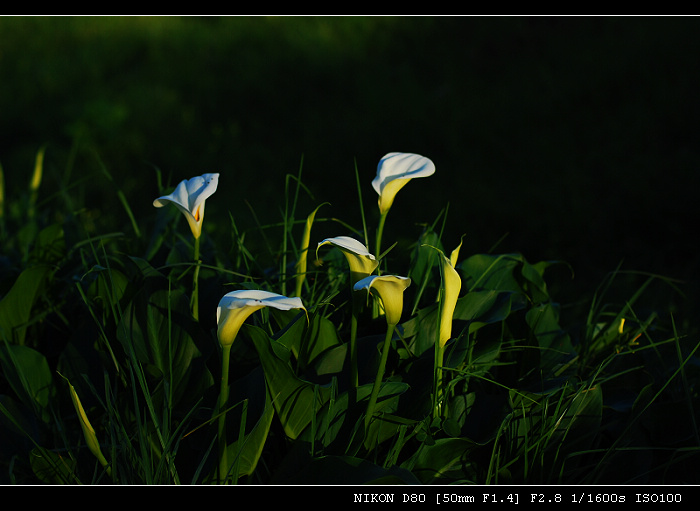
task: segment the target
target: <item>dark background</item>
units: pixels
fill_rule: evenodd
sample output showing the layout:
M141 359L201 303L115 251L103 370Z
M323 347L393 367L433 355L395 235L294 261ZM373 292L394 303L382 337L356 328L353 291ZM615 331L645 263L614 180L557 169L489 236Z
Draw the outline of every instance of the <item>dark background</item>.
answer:
M161 169L166 186L205 172L221 172L219 192L207 203L207 219L219 218L215 233L230 241L228 211L245 228L254 226L253 210L261 222L280 220L286 174L296 174L302 164L302 180L313 196L302 195L299 219L323 201L332 202L319 213L360 226L354 165L358 167L369 227L376 225L376 196L370 185L380 158L390 151L416 152L434 160L436 175L409 183L399 194L387 221L385 245L396 239L417 239L421 223L432 222L449 201L445 245L450 251L465 234L462 252L522 252L529 260L556 259L569 262L576 273L562 288L588 293L622 261L622 269L647 271L685 280L686 306L696 303L698 270L697 241L698 144L700 19L690 17L148 17L0 17L0 154L8 197L26 188L37 149L46 144L46 178L41 191L50 208L53 182L87 180L74 190L106 225L114 211L126 222L113 190L121 188L144 227L156 215L151 201L159 195L155 168ZM325 224L313 238L345 234L334 224Z

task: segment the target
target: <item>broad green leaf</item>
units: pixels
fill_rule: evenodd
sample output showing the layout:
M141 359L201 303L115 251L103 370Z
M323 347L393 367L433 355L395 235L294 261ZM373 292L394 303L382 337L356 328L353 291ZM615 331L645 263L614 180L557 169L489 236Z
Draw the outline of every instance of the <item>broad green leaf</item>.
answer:
M435 440L433 444L423 443L412 457L401 465L408 469L424 484L434 484L447 483L457 480L470 480L475 483L476 471L475 461L471 455L472 451L479 447L477 443L465 438L445 438Z
M41 443L41 439L44 432L32 410L23 403L18 401L11 396L6 394L0 394L0 459L11 459L12 456L22 453L32 444L36 445Z
M299 379L286 360L277 355L272 345L275 341L271 340L265 331L258 327L245 323L241 330L252 340L258 352L268 388L275 410L287 436L295 440L311 423L314 418L329 400L331 393L330 389Z
M416 423L415 421L392 415L396 410L399 397L405 393L409 387L406 383L386 381L381 385L379 392L375 412L376 416L371 425L365 441L365 447L369 449L394 436L399 426ZM313 437L327 447L332 444L341 434L353 428L354 424L347 424L349 405L349 396L348 392L344 392L326 404L316 417L316 431L305 430L303 438L310 442ZM356 398L360 407L366 407L372 390L372 384L358 386Z
M544 271L551 263L543 262L532 265L520 254L504 254L500 255L476 254L466 259L459 264L465 286L468 290L486 289L516 292L520 292L526 295L535 304L550 300L543 276Z
M490 290L481 290L468 293L457 300L453 320L463 321L469 323L469 331L473 332L487 324L495 323L505 320L514 311L520 309L525 306L521 296L510 292ZM437 338L438 316L438 306L435 304L422 309L411 319L400 325L401 335L406 339L411 339L410 346L412 352L416 357L431 349Z
M458 266L462 274L464 284L466 289L471 290L483 289L518 292L522 291L517 281L514 277L513 273L521 264L520 257L516 254L504 254L500 255L480 254L475 254L462 261Z
M34 448L29 455L29 460L34 474L42 481L48 484L74 484L78 482L75 473L76 465L76 461L70 457L64 456L46 449Z
M48 422L50 418L49 403L55 393L52 374L45 356L30 347L10 344L0 344L0 366L5 377L12 388L25 404L32 407L35 414L44 421Z
M88 288L88 295L94 302L107 309L116 304L121 300L130 282L127 276L117 269L93 268L97 273L93 281Z
M396 408L398 404L398 397L408 389L408 385L404 384L397 390L389 388L385 388L386 383L380 390L377 404L374 410L375 416L371 423L366 433L363 445L367 450L371 450L375 448L379 445L395 437L399 432L400 428L415 425L417 421L399 416L392 413Z
M332 349L342 345L336 327L332 321L325 317L319 314L315 314L311 317L309 326L300 349L299 358L303 362L304 366L310 366L315 364L321 355Z
M185 398L189 401L196 401L203 392L213 384L213 379L193 338L196 327L190 316L188 298L180 291L156 290L149 294L147 287L133 297L133 301L128 304L117 327L117 336L127 353L133 352L137 360L154 374L163 378L166 384L164 388L158 388L163 392L171 392L172 396L162 395L176 404Z
M537 341L539 348L540 367L544 370L551 370L556 364L565 362L575 356L575 352L569 336L559 325L559 308L554 304L548 303L534 307L526 312L526 321Z
M12 287L0 302L0 336L10 342L17 344L24 344L26 333L26 329L31 320L34 306L39 298L46 290L49 281L56 268L48 265L38 265L24 270L20 274Z
M340 373L343 369L347 353L348 344L341 344L328 349L315 358L314 369L318 376Z
M296 358L299 370L303 372L306 368L314 366L320 356L331 349L342 345L335 324L327 318L314 312L308 316L308 329L304 314L297 311L282 311L271 309L271 314L278 320L278 324L284 328L281 332L275 335L275 340L291 351Z
M252 475L257 466L263 451L267 439L274 414L274 410L268 398L266 404L261 416L251 430L245 436L242 443L237 440L227 446L227 456L231 463L238 463L238 473L239 477ZM214 467L209 476L204 479L204 484L210 484L215 483L218 479L218 467Z
M43 228L38 234L34 240L33 248L29 259L32 264L53 264L59 261L65 257L66 249L63 226L59 222Z

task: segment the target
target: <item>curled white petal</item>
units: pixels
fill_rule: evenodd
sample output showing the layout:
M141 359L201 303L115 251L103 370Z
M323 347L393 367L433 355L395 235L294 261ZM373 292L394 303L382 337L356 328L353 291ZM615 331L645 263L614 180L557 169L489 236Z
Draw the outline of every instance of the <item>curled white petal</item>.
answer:
M375 275L370 275L360 280L354 285L353 289L357 291L364 289L369 290L372 288L373 283L385 281L392 281L398 283L402 287L407 287L411 282L411 278L394 275L385 275L381 276Z
M288 310L297 308L304 309L303 303L299 297L288 297L267 291L259 290L236 290L228 293L222 297L217 308L217 322L220 320L222 310L230 310L247 307L259 307L257 306L272 307L281 310Z
M375 275L370 275L356 282L353 288L355 291L359 291L363 289L370 291L373 280L378 277Z
M165 206L168 202L172 202L192 212L203 202L215 192L218 185L219 173L209 173L186 180L181 181L171 194L157 198L153 203L155 207L160 207Z
M319 247L325 244L331 244L343 249L350 251L358 255L365 256L372 260L376 259L374 255L370 253L366 246L353 238L346 236L339 236L337 237L325 239L318 244Z
M190 179L181 181L172 193L155 199L153 203L154 207L162 207L172 202L185 216L196 239L200 236L204 213L205 202L217 189L219 177L219 173L208 173Z
M386 185L390 182L396 179L410 179L431 176L435 171L435 165L429 158L416 154L411 153L393 152L385 155L379 162L376 176L372 182L372 185L376 192L381 195Z

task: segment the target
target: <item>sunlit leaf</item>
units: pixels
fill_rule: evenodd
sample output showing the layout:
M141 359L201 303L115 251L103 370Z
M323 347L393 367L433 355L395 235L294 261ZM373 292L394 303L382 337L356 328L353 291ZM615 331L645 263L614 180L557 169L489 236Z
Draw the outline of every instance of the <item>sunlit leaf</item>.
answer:
M330 399L330 389L299 379L295 374L288 362L278 356L272 346L272 341L264 330L253 325L245 324L241 331L245 333L253 342L259 355L274 408L287 436L293 439L297 438L309 425L315 416Z

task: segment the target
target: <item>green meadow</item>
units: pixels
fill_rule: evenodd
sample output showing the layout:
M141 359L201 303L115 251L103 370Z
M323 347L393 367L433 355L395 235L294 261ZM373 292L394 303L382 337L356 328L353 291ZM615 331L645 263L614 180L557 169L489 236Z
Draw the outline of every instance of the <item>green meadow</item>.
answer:
M695 18L372 17L3 17L0 24L0 484L318 484L700 484L699 374L697 219L699 37Z

